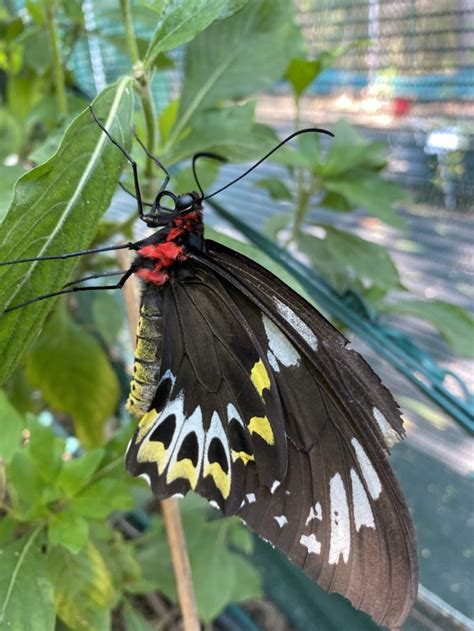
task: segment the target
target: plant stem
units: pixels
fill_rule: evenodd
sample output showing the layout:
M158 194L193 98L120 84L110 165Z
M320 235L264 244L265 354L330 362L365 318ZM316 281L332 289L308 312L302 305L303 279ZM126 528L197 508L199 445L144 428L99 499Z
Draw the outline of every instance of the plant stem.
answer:
M134 30L130 4L130 0L120 0L120 6L125 28L125 35L127 47L133 66L135 81L136 79L135 87L140 98L144 113L146 130L146 136L145 145L150 153L154 153L156 139L155 134L155 115L153 101L150 88L150 77L149 72L144 66L141 61L137 42ZM145 170L145 176L150 181L153 176L153 161L147 156Z
M43 0L43 11L49 34L52 53L53 67L53 77L58 109L62 116L66 117L68 113L64 74L59 47L59 39L54 16L54 0Z
M200 631L200 626L192 580L191 571L179 508L178 499L170 498L160 502L169 544L176 582L179 602L182 614L185 631ZM124 288L126 309L131 337L135 344L136 333L138 322L138 313L139 295L137 283L135 278L131 278ZM128 254L124 251L119 251L117 255L118 261L124 270L129 268L130 262Z
M129 0L120 0L120 6L125 28L125 36L127 48L133 65L137 64L140 60L139 52L133 26L130 4Z

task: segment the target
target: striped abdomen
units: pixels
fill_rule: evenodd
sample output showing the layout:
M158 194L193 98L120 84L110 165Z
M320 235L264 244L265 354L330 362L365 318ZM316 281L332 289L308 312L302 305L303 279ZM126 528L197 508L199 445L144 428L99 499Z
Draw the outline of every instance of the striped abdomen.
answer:
M138 325L133 375L130 393L127 403L127 410L135 416L143 416L150 408L157 389L161 359L162 345L162 294L154 288L147 288L143 294Z

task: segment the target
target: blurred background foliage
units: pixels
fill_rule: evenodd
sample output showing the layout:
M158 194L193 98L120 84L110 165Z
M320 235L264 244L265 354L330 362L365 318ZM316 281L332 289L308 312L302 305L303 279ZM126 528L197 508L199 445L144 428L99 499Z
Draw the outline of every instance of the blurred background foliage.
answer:
M294 115L289 132L302 127L302 101L319 76L352 50L366 50L368 41L337 45L318 54L308 49L291 2L284 0L185 0L144 0L97 3L95 17L80 0L7 0L0 10L0 205L1 230L0 259L68 252L134 238L136 214L133 199L126 198L126 213L107 212L119 179L130 189L131 175L120 153L103 139L86 108L96 90L95 110L137 159L148 196L158 189L162 174L132 140L132 128L172 172L171 189L181 192L195 188L188 160L198 151L214 151L233 163L255 161L279 142L276 130L256 117L257 95L275 86L291 96ZM127 477L122 457L134 427L124 410L131 356L122 296L86 293L27 307L0 324L3 390L0 400L0 543L3 561L0 579L0 628L31 628L30 611L35 611L35 629L150 629L158 619L171 626L179 616L168 550L159 511L142 482ZM299 257L341 294L354 291L371 311L413 315L434 325L456 354L472 356L473 319L462 309L445 301L411 297L388 250L382 245L312 215L314 206L349 216L359 211L402 234L407 225L397 208L411 197L397 182L386 178L387 146L366 138L343 118L330 125L334 140L307 134L271 157L276 170L249 178L250 186L266 193L276 209L262 226L265 233ZM210 624L230 603L257 598L262 594L261 576L251 561L253 539L238 519L217 517L198 497L190 495L181 503L201 619ZM1 308L60 288L72 272L74 279L118 268L113 255L81 258L75 266L54 262L1 268ZM95 84L89 91L74 58L87 47L92 61L106 65L94 69ZM207 191L225 182L218 162L200 163L200 179ZM108 76L107 60L93 56L100 49L122 63L124 77ZM261 261L261 253L254 247L213 231L214 235ZM163 76L179 69L182 81L170 89ZM265 263L282 277L283 271L268 259ZM240 204L238 192L232 193L233 204Z

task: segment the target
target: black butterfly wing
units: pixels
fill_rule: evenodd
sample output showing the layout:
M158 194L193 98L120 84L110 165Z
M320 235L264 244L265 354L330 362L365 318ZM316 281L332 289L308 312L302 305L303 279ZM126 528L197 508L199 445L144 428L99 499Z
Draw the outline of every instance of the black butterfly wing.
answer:
M347 340L308 303L270 273L248 259L216 243L208 242L208 256L198 259L220 276L227 291L264 347L273 372L285 415L288 452L288 467L286 477L272 489L260 488L250 502L248 496L240 514L251 527L279 548L324 588L345 595L355 606L369 612L378 623L396 629L403 623L417 595L417 561L415 535L410 515L397 481L386 459L387 442L404 433L399 411L390 393L360 355L347 348Z
M142 419L127 453L127 466L132 475L147 475L158 499L195 490L214 502L227 514L235 514L241 506L246 493L266 485L270 487L275 479L284 477L287 469L287 450L283 410L278 396L267 396L277 386L263 348L218 278L204 269L195 269L191 277L184 272L185 280L165 285L162 299L163 343L159 385L150 410Z

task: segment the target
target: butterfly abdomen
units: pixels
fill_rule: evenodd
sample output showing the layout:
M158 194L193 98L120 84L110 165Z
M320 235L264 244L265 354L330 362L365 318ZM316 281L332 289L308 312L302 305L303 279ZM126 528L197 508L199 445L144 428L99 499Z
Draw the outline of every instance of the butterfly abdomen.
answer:
M145 414L150 408L156 391L160 368L162 347L162 312L161 307L162 297L161 292L149 286L143 294L137 331L137 336L133 374L130 393L127 403L127 408L132 415L139 416Z

